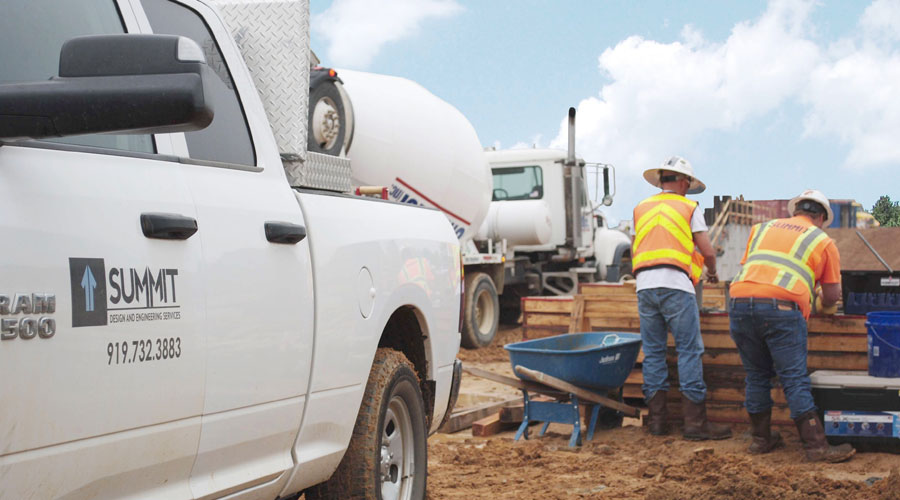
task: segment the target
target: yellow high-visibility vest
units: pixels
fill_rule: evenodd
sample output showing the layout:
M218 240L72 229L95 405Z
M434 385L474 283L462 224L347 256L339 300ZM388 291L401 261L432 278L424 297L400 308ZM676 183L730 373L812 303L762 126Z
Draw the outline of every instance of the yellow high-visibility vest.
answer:
M632 252L632 264L635 274L644 269L663 265L671 266L684 271L696 286L699 281L704 259L695 246L690 225L692 215L697 206L696 202L674 193L661 193L644 200L634 209L635 233Z

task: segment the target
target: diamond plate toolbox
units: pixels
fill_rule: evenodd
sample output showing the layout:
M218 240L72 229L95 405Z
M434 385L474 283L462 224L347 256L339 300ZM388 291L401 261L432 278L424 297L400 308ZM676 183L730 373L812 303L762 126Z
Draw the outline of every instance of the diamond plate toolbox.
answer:
M285 171L292 186L314 188L345 192L350 190L350 170L347 162L317 161L307 162L308 106L309 80L311 51L310 47L309 0L213 0L242 54L264 106L284 163Z

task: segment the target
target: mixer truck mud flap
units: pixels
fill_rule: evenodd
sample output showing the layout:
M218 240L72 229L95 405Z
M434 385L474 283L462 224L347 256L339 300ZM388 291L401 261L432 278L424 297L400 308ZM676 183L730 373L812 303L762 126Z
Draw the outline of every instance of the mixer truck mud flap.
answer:
M619 244L616 248L612 264L607 266L606 279L607 282L617 282L627 278L633 278L631 258L631 244Z

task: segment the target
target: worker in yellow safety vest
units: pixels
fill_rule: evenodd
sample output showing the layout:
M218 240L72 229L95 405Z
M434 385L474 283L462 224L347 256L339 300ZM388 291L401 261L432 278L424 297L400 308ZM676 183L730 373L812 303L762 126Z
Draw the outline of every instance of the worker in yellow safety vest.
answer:
M818 311L833 314L841 294L840 258L836 245L823 230L834 218L829 201L820 191L807 190L789 202L788 210L794 217L769 221L753 226L742 262L742 269L730 286L730 330L746 372L745 407L750 415L752 440L749 452L753 454L768 453L782 444L780 433L771 431L772 379L778 376L809 461L837 462L849 459L856 451L848 444L829 446L811 392L811 385L807 370L807 319L814 302Z
M686 198L685 194L696 194L705 190L705 185L696 178L689 161L675 155L659 167L646 170L643 177L652 185L661 188L661 192L642 201L634 210L635 230L632 253L632 263L635 274L644 358L642 365L643 379L642 389L649 409L649 432L654 435L666 435L668 372L666 360L668 331L673 335L678 356L678 372L684 419L683 437L690 440L723 439L731 436L730 427L709 422L706 413L706 390L701 359L704 349L700 332L699 311L695 296L695 286L699 283L704 263L707 268L707 280L712 283L717 283L716 256L707 234L707 227L697 202Z

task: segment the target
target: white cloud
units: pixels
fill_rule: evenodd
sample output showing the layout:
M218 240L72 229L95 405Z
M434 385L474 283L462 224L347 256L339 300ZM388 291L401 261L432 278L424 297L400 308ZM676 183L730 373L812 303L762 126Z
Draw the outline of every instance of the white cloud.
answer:
M856 169L900 163L900 97L900 52L896 44L900 39L900 1L877 0L866 9L859 22L860 32L856 38L840 40L830 48L828 59L818 66L812 74L803 99L810 107L804 123L807 135L817 137L835 137L851 147L843 166Z
M455 0L336 0L327 10L313 17L312 22L313 36L326 40L328 44L327 57L322 59L330 66L338 66L356 69L364 69L370 64L381 49L387 43L415 36L418 32L423 22L429 19L450 17L464 10Z
M883 37L897 41L900 37L900 3L896 0L876 0L866 9L860 21L860 25L870 36Z
M782 118L782 109L789 103L800 104L805 114L804 123L806 136L834 138L849 146L848 158L836 159L835 163L862 168L900 162L900 70L900 55L896 43L900 38L900 3L896 0L877 0L864 12L855 35L828 45L819 43L810 16L816 3L809 0L772 0L760 18L736 24L725 42L712 43L692 26L683 27L679 41L667 44L632 36L601 52L599 66L609 82L601 87L598 96L586 98L578 104L578 154L588 160L609 162L619 166L619 200L629 207L645 190L639 172L656 166L671 154L683 155L696 164L700 178L704 177L702 162L704 135L711 131L735 131L752 119L763 117L774 121ZM551 146L566 148L566 126L564 120Z

